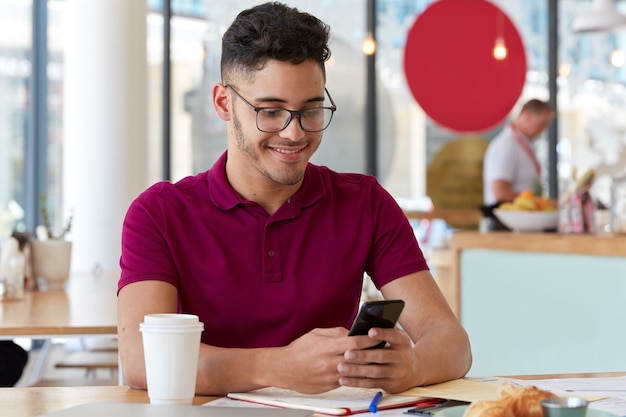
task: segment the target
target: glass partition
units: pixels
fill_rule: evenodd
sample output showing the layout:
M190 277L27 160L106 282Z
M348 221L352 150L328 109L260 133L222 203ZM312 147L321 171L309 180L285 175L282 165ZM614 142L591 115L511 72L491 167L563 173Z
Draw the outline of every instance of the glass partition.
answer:
M29 101L29 89L28 84L31 71L30 58L32 31L31 21L32 5L30 1L14 1L0 0L0 239L10 235L13 229L23 218L26 199L25 180L25 155L28 118L27 112Z

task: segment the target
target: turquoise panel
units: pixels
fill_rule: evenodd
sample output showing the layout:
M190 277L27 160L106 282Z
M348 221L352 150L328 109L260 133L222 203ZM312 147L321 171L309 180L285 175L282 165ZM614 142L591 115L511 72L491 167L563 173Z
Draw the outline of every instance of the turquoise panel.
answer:
M474 363L469 375L475 376L616 371L626 371L626 257L590 256L469 249L461 252L461 319L470 336L474 358Z

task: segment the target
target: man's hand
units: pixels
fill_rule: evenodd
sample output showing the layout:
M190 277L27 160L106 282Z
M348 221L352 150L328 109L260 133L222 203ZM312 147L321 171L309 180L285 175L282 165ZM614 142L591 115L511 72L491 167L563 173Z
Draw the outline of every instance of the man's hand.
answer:
M322 393L339 387L341 375L339 371L340 364L344 362L345 352L350 351L358 351L374 344L368 336L348 336L348 330L342 327L315 329L297 339L284 348L271 349L272 363L276 365L273 379L269 385L287 388L308 394Z
M390 393L401 392L416 385L416 376L418 372L418 365L409 336L404 332L396 328L392 329L373 328L368 332L369 344L372 345L381 341L387 341L386 347L378 349L350 349L345 352L342 359L337 368L341 376L339 380L340 385L367 388L380 388Z
M280 381L274 382L272 385L288 388L307 394L314 394L324 392L339 387L339 375L337 369L338 364L343 360L343 351L337 346L337 339L347 334L347 330L343 328L331 328L327 329L315 329L297 339L286 347L276 349L275 363L278 367L278 376Z

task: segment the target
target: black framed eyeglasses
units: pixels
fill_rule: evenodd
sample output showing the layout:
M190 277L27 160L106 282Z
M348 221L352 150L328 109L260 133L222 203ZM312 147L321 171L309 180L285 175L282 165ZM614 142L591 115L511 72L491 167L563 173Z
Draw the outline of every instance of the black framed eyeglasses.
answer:
M225 85L232 90L239 98L256 112L256 126L259 131L267 133L275 133L284 130L292 120L294 116L297 116L301 129L307 132L319 132L324 130L328 127L337 108L330 94L326 88L324 89L331 103L331 107L318 107L299 110L292 110L276 107L259 107L255 106L243 97L230 85Z

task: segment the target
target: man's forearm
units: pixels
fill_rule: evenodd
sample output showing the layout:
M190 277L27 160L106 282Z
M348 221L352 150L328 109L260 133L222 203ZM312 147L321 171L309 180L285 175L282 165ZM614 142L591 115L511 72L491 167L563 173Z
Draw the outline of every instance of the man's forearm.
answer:
M460 378L464 376L469 371L472 361L471 350L468 336L460 326L452 325L449 327L442 327L430 334L424 336L414 347L418 363L420 376L418 386L427 385Z
M243 392L265 387L262 381L268 377L267 372L270 372L268 361L263 358L268 356L268 350L277 348L238 349L230 348L220 348L201 344L196 389L197 394L214 395L219 395L231 392Z

